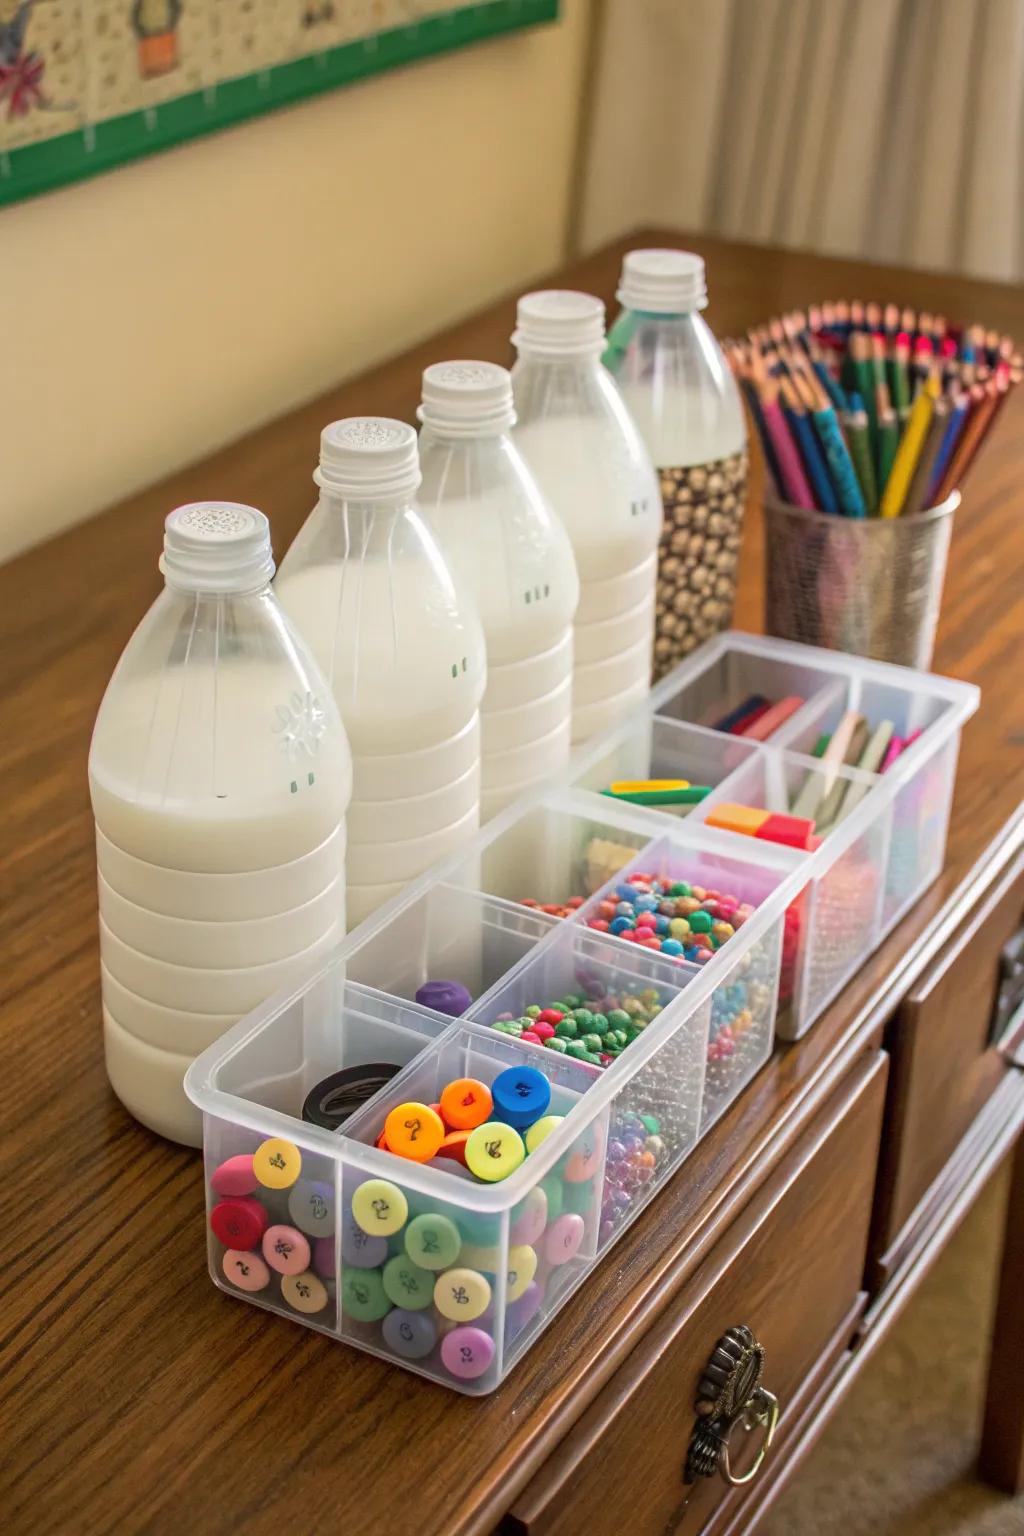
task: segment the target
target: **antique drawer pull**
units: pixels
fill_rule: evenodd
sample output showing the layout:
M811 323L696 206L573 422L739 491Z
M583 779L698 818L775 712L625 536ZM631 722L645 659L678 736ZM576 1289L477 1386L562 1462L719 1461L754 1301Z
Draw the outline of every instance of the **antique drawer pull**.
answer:
M715 1346L699 1382L694 1407L697 1415L688 1449L683 1479L688 1485L718 1472L729 1485L738 1486L751 1482L761 1468L774 1436L780 1411L776 1397L761 1384L766 1351L751 1331L743 1325L728 1329ZM763 1437L753 1464L742 1475L732 1472L729 1449L737 1426L747 1434L760 1430Z

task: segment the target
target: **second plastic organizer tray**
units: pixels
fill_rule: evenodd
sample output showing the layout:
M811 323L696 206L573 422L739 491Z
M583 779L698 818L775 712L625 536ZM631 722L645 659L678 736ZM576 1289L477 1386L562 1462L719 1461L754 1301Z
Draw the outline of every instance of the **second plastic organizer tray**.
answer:
M835 653L733 633L710 641L658 685L642 710L577 753L563 782L496 817L461 854L438 866L352 932L306 982L243 1019L190 1067L185 1088L203 1113L210 1273L220 1288L468 1394L491 1392L770 1055L776 1027L790 1039L802 1033L941 868L961 725L978 705L973 687ZM641 891L673 891L691 909L705 899L719 915L704 946L671 945L669 953L606 930L608 914ZM852 709L875 725L887 720L910 745L882 775L827 766L813 753ZM801 795L829 815L829 829L809 852L707 824L719 805L789 812ZM710 792L693 808L635 806L600 794L615 779L685 778ZM346 1068L369 1084L339 1130L302 1119L312 1089ZM752 694L774 701L797 698L779 729L759 743L715 727ZM427 980L457 980L471 1000L456 1020L414 1001ZM476 1083L495 1103L469 1157L456 1123ZM376 1144L390 1121L419 1162ZM541 1045L529 1023L549 1011Z

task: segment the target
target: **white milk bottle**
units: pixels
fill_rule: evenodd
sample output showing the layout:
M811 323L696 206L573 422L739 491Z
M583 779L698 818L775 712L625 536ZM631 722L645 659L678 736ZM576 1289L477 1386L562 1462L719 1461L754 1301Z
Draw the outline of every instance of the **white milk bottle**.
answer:
M650 685L658 541L661 527L661 508L656 477L642 440L600 358L604 343L604 306L598 298L581 293L543 290L520 298L513 341L519 356L512 373L518 426L514 438L544 493L567 530L574 551L580 584L580 600L574 629L573 742L579 742L618 720L641 700Z
M531 787L562 769L569 757L572 704L573 620L580 592L569 537L544 498L510 435L514 419L511 377L506 369L489 362L436 363L424 370L421 408L420 458L423 480L418 497L458 584L474 596L487 647L487 683L481 710L481 818L486 820Z
M269 589L273 570L268 522L262 513L240 504L213 502L183 506L167 516L161 569L167 584L128 642L105 693L94 729L88 767L96 825L104 1032L108 1076L117 1095L137 1120L170 1139L198 1146L202 1117L186 1098L181 1081L191 1061L241 1016L293 979L345 934L345 812L352 785L348 743L326 681Z
M457 588L438 544L415 502L420 476L416 434L411 425L384 418L354 418L333 423L322 432L319 469L315 471L320 499L283 561L276 582L277 594L329 679L353 752L353 795L348 815L347 898L350 926L358 923L425 869L470 838L480 823L480 704L487 678L483 634L471 596Z
M731 624L747 476L747 434L739 391L723 354L700 312L707 304L704 262L699 256L682 250L633 250L625 256L617 298L623 307L612 328L604 362L615 377L659 473L664 516L659 562L655 672L658 677L705 639Z

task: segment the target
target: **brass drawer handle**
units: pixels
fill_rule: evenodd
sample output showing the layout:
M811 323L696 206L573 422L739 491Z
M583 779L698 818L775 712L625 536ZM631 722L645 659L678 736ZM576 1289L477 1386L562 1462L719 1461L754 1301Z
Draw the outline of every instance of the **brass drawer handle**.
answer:
M716 1345L701 1376L694 1405L696 1417L688 1449L683 1480L689 1484L718 1473L733 1487L750 1483L761 1468L774 1437L779 1417L778 1399L761 1384L766 1352L749 1328L740 1326L728 1329ZM733 1473L730 1460L730 1443L738 1426L747 1434L760 1430L763 1436L755 1460L744 1474Z

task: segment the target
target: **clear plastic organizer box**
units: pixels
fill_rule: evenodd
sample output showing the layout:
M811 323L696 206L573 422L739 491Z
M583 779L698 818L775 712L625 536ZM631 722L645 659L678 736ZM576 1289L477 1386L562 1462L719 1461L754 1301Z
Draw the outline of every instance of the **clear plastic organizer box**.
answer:
M469 847L418 880L346 937L326 964L240 1022L192 1064L185 1089L203 1112L210 1275L225 1290L465 1393L490 1393L766 1060L776 1037L799 1038L942 867L961 726L977 707L978 691L968 684L781 641L728 632L703 646L658 685L632 718L579 750L565 779L489 822ZM447 1084L466 1077L488 1084L519 1065L537 1067L549 1084L552 1128L507 1178L483 1183L450 1156L416 1163L377 1146L387 1113L403 1104L437 1105ZM723 801L785 812L808 777L825 771L812 749L849 709L916 738L882 776L841 769L847 812L809 853L708 825L707 818ZM732 895L751 913L702 966L588 927L600 907L635 873ZM522 1040L491 1026L553 1004L644 1022L618 1056L602 1067ZM342 1069L382 1063L401 1069L335 1131L302 1120L302 1105L313 1087ZM625 803L599 793L613 780L673 777L710 786L710 794L686 814ZM752 694L805 701L764 744L724 733L712 725ZM457 1020L415 1003L418 988L440 978L461 981L473 1000ZM262 1170L259 1184L230 1178L252 1155ZM565 918L523 901L562 906L583 897Z

